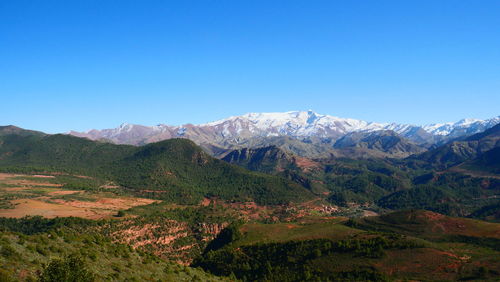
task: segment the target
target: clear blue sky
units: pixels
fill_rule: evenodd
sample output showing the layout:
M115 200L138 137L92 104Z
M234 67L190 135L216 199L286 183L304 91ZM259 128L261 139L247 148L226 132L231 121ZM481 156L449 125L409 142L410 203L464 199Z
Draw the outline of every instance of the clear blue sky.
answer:
M383 122L389 121L418 124L457 120L464 117L487 118L500 115L500 1L417 0L413 1L305 1L239 0L217 1L128 1L82 0L43 1L3 0L0 4L0 124L14 124L22 127L50 132L115 127L124 122L152 125L160 123L174 124L201 123L244 113L311 109L320 113Z

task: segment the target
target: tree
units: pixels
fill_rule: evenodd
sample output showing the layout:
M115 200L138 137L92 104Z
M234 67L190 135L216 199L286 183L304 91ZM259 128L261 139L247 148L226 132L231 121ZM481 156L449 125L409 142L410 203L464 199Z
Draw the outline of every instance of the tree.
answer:
M49 264L45 266L38 279L42 282L88 282L96 280L94 274L87 269L85 261L80 257L76 255L71 255L63 259L53 259Z

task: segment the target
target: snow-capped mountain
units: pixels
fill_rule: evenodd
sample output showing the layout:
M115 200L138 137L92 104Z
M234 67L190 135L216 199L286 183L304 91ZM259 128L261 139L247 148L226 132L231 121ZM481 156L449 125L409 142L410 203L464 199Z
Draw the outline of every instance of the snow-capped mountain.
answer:
M488 120L466 119L454 123L434 124L421 126L405 124L389 123L378 123L319 114L312 111L292 111L280 113L250 113L204 124L195 125L189 124L178 126L173 126L162 124L155 126L147 126L128 124L123 124L116 129L92 130L85 132L69 132L69 134L81 137L86 137L94 140L105 139L121 144L128 144L139 145L171 138L188 138L203 146L214 146L224 148L229 148L256 138L289 137L300 139L309 138L336 140L350 133L357 132L371 132L383 130L391 130L415 143L428 145L458 137L471 135L482 131L500 123L500 116Z
M360 120L323 115L310 111L294 111L282 113L251 113L240 116L231 117L226 119L200 125L200 127L213 127L218 129L226 136L237 137L243 133L250 133L253 135L262 137L275 136L309 137L313 136L318 137L337 137L353 131L382 129L386 126L382 124L372 123Z
M485 130L494 126L500 122L500 116L485 120L473 119L463 119L457 122L453 123L452 122L446 123L426 125L421 128L434 135L459 137L465 135L471 135Z

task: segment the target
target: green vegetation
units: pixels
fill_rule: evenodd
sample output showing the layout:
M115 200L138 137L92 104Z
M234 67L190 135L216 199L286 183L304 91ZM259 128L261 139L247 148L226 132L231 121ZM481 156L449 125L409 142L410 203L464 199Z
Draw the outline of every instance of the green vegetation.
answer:
M210 157L192 142L184 139L173 139L138 147L97 142L65 135L47 135L19 130L5 130L0 136L1 145L0 150L0 171L40 173L45 172L65 172L73 175L57 175L57 183L62 184L64 189L74 189L96 192L104 191L107 185L121 186L121 189L113 189L113 193L126 194L159 199L167 202L192 205L197 204L205 197L241 202L254 201L262 205L272 205L311 200L316 195L335 205L346 207L365 206L374 210L414 208L431 210L450 215L466 216L471 215L486 219L492 218L478 213L483 207L496 204L500 183L497 178L454 172L435 173L434 168L420 165L421 159L410 158L406 160L376 159L355 160L343 158L314 160L311 168L305 169L295 162L293 157L273 147L254 150L252 159L245 158L243 150L235 157L241 165L256 170L271 173L276 176L246 170ZM14 193L0 198L0 205L6 208L12 207L9 201L19 196ZM495 149L484 155L484 160L490 163L495 160ZM67 195L65 199L72 199L79 195ZM78 177L74 175L83 175L88 177Z
M456 216L465 216L482 207L497 201L494 196L499 192L497 190L500 186L500 180L474 177L457 173L445 173L438 175L433 175L427 178L421 177L417 179L418 183L414 188L396 192L380 199L378 203L379 206L396 210L409 208L430 210L445 214Z
M294 157L272 146L253 150L245 149L234 151L223 159L253 170L267 172L287 178L301 185L315 193L320 197L327 193L326 201L342 207L367 206L374 210L387 209L397 210L410 208L430 210L454 216L467 216L484 207L498 202L500 179L479 173L469 174L458 172L436 172L434 168L416 164L414 157L405 160L385 159L373 159L357 160L342 158L310 160L316 164L310 169L303 169L294 162ZM495 149L484 154L483 159L491 164L495 163ZM492 217L484 216L482 218L487 219Z
M3 220L0 224L0 257L1 270L0 277L1 281L33 281L37 278L41 281L147 281L218 281L222 280L197 269L186 267L164 260L149 252L131 248L130 246L114 242L109 236L104 235L99 231L102 225L91 221L73 218L65 219L42 219L38 217L31 218Z
M184 139L174 139L138 147L97 142L66 135L6 134L0 136L0 156L0 170L19 173L63 172L92 177L78 179L74 177L61 180L67 188L95 190L107 181L111 181L140 195L178 203L195 204L199 203L203 197L219 197L223 199L242 201L252 200L262 204L278 204L309 199L313 196L301 186L282 178L249 171L210 157L191 141Z
M500 201L499 199L496 203L489 205L483 207L477 210L469 216L472 216L470 217L496 222L500 222Z
M28 235L43 233L59 229L65 227L92 226L94 226L104 223L97 221L91 220L75 217L66 217L50 219L44 218L40 216L34 216L30 217L26 217L18 219L14 218L6 218L0 217L0 231L16 232Z
M222 279L250 281L313 281L458 280L493 280L500 275L499 225L495 223L441 215L469 216L493 221L498 220L498 195L500 181L497 177L468 169L482 161L495 165L496 151L449 171L437 171L422 164L423 160L362 159L333 158L318 160L296 159L275 149L270 156L263 150L263 161L244 164L250 168L275 175L244 169L210 157L190 141L182 139L168 140L139 147L109 144L63 135L48 135L11 129L7 132L0 130L0 171L45 174L37 176L4 175L0 188L0 206L5 214L20 216L16 207L46 207L71 208L90 218L104 218L93 220L71 217L49 219L37 216L21 218L0 218L0 281L30 280L53 281L206 281ZM382 213L388 210L401 210L378 216L350 219L331 216L343 214L352 216L371 211ZM141 207L124 203L144 201L130 196L154 198L162 201L145 201ZM170 261L192 263L192 267L181 266ZM343 207L340 211L327 203Z
M244 201L253 200L262 204L278 204L293 201L309 199L311 195L302 187L284 179L254 172L250 172L239 167L233 166L209 156L193 143L183 139L174 139L147 145L139 149L137 153L125 158L114 164L115 173L117 182L126 187L144 187L144 185L154 190L160 190L160 192L146 192L142 194L165 200L188 204L199 203L203 197L218 197L229 200Z
M217 236L216 238L209 243L204 252L216 251L231 243L241 239L241 233L239 230L242 224L242 222L235 222L230 225L222 230Z
M62 259L55 259L51 260L49 264L45 266L39 277L39 282L57 282L55 281L64 282L90 282L95 280L95 275L88 270L85 261L80 257L75 255L71 255L67 257Z
M373 269L354 269L347 271L331 273L326 273L318 268L314 267L313 261L324 256L331 257L338 253L348 253L358 257L379 258L385 256L384 250L395 248L399 249L420 247L413 242L392 236L393 237L376 237L364 239L351 239L334 242L329 240L321 240L291 241L284 243L259 244L248 246L242 246L237 249L226 248L214 251L210 250L201 258L194 262L192 266L199 266L214 274L228 276L233 274L238 278L245 281L264 280L278 281L331 280L344 279L385 281L385 276Z
M464 279L489 279L500 276L498 241L498 225L468 219L452 218L425 211L404 211L377 217L347 221L348 229L357 231L340 237L324 234L322 238L314 237L313 231L298 240L287 234L304 224L304 230L315 229L317 234L321 234L323 226L316 222L297 224L287 224L293 228L287 230L275 227L281 224L269 224L267 229L252 223L241 225L239 234L233 227L217 241L217 248L207 248L203 255L194 260L193 265L219 276L235 277L244 281L366 281L405 280L442 281ZM450 226L440 233L434 231L437 226ZM338 220L329 223L330 227L343 226ZM276 236L276 241L272 242L267 240Z

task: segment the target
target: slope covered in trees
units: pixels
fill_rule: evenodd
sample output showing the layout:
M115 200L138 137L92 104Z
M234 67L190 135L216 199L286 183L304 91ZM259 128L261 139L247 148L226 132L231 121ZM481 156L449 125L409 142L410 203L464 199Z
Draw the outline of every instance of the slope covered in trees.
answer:
M283 239L291 232L286 229L278 229L271 225L266 228L259 228L254 224L242 225L239 229L240 233L232 236L233 240L225 240L226 244L216 249L211 249L194 261L193 265L219 276L235 277L244 281L383 281L416 280L420 281L479 280L496 279L500 273L500 265L497 258L500 254L497 245L500 239L497 224L468 219L454 218L426 211L414 210L392 213L382 216L342 222L334 221L319 223L298 222L288 224L292 228L306 228L318 230L310 232L301 239ZM324 224L329 224L329 228L337 231L330 234L320 232ZM233 226L231 232L236 233Z
M303 187L282 178L249 171L214 158L205 153L191 141L184 139L173 139L139 147L98 142L66 135L55 135L33 134L23 131L12 134L0 134L0 169L9 171L34 172L38 171L67 172L111 180L122 186L151 197L187 203L197 203L204 197L219 197L227 200L254 201L264 204L276 204L310 199L312 195Z

